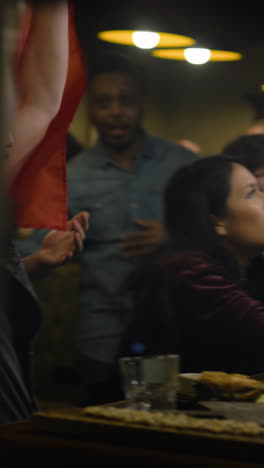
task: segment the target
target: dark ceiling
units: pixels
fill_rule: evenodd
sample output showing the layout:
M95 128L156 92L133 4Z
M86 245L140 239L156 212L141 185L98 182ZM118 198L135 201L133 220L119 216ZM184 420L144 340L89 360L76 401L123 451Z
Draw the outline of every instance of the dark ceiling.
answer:
M147 29L182 34L191 36L206 46L214 48L224 48L245 51L251 46L264 40L264 32L261 2L246 2L243 6L241 2L230 2L225 5L223 2L212 2L208 3L195 1L175 2L138 0L130 1L99 1L94 4L82 1L76 1L78 22L92 36L96 31L104 29Z
M245 4L230 2L226 4L222 2L206 2L190 1L180 2L136 0L132 1L99 1L93 4L87 1L76 0L76 22L79 35L88 63L103 49L117 50L122 53L133 55L137 60L142 62L151 77L164 83L164 77L169 86L171 72L177 71L177 82L184 86L187 80L194 93L204 87L204 92L208 92L213 82L216 92L223 93L229 90L230 95L244 96L248 94L259 93L260 84L264 82L264 31L262 11L260 2L252 1ZM105 29L143 29L180 34L190 36L203 46L215 49L223 49L241 52L244 56L243 61L224 64L212 64L195 70L196 81L191 73L189 64L159 59L152 57L149 51L143 51L135 47L114 45L96 39L96 32Z

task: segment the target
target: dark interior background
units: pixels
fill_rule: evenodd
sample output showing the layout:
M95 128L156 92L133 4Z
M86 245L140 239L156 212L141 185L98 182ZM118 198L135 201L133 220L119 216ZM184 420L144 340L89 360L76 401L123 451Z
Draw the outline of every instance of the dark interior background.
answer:
M76 1L76 19L77 29L89 70L95 57L104 50L114 50L129 55L141 69L147 83L146 127L152 132L174 140L187 137L196 140L201 145L204 155L216 152L230 139L244 132L255 116L255 108L247 98L253 95L259 104L263 98L259 87L264 81L264 64L263 53L264 43L261 4L257 2L248 2L244 5L239 4L189 1L185 2L153 2L145 1L99 1L95 4L82 1ZM231 50L243 53L243 60L236 62L210 62L201 66L195 66L183 61L166 60L153 57L149 51L128 46L112 44L98 40L96 36L97 32L105 29L143 29L187 35L196 39L198 45L216 49ZM78 123L74 132L78 134ZM84 116L78 121L81 126L80 120L87 118ZM89 144L89 138L84 140Z
M76 18L77 30L88 68L101 51L114 50L128 55L142 68L147 86L147 96L145 126L152 133L175 141L179 138L189 138L199 143L204 156L218 152L226 142L244 132L255 117L255 107L251 105L247 95L255 96L260 110L264 108L262 104L264 94L260 90L260 86L264 81L264 44L262 11L260 2L247 2L245 6L212 2L209 4L197 1L171 2L124 1L92 2L83 0L76 2ZM43 399L49 398L76 403L78 396L78 388L74 372L73 335L78 318L78 292L79 270L78 263L71 263L56 270L48 277L35 285L44 309L44 320L42 330L37 340L34 367L36 394ZM245 55L242 61L226 63L211 63L201 66L190 65L186 62L165 60L152 57L150 52L127 46L115 45L100 41L95 37L98 31L106 29L148 29L192 36L201 45L217 49L226 49L240 52ZM89 123L86 101L84 97L70 130L77 140L88 147L97 135Z

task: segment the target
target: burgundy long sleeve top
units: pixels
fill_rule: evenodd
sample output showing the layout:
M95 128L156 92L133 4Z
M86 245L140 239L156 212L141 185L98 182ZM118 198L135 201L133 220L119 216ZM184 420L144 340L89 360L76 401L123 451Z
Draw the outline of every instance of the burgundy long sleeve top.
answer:
M138 344L147 354L170 352L181 354L182 372L199 372L203 370L222 370L228 372L240 372L251 374L258 372L264 372L264 306L262 302L251 297L241 288L227 277L223 269L209 263L207 259L197 254L180 253L167 257L146 276L142 279L135 295L135 306L136 318L132 321L127 334L123 354L139 349Z

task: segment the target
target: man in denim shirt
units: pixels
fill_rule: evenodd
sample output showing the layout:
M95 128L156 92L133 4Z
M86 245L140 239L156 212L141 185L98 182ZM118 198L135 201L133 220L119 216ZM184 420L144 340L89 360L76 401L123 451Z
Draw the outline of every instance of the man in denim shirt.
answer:
M71 158L68 164L69 214L73 216L81 211L88 211L90 215L90 225L80 258L81 271L80 282L80 314L76 336L77 362L81 383L81 405L98 404L122 398L119 387L116 358L120 343L129 320L132 308L131 299L126 283L135 263L162 243L166 237L163 226L162 194L168 179L179 166L189 163L198 158L196 154L177 144L147 134L142 127L143 113L143 100L141 84L137 74L131 69L129 64L119 57L105 58L93 71L89 70L89 108L91 121L97 129L99 136L98 142L92 147ZM36 233L26 242L21 242L19 246L24 256L35 248L35 239L41 237L40 233Z
M124 60L112 57L109 62L105 58L94 71L90 71L89 104L90 117L99 134L99 139L96 145L72 158L68 165L69 204L71 216L86 209L90 214L90 227L80 259L81 267L80 290L80 315L77 343L80 355L79 366L83 393L82 404L98 404L120 398L117 381L114 374L117 352L131 313L131 299L126 287L125 283L136 261L162 243L166 237L163 226L162 194L168 179L179 166L190 162L197 158L195 154L179 145L149 135L142 129L143 109L143 97L139 79Z

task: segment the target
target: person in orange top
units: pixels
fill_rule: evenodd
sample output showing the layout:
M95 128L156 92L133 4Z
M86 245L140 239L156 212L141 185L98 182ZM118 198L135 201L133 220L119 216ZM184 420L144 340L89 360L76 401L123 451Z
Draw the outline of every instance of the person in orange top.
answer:
M2 290L0 314L0 422L9 422L27 418L38 408L31 387L30 356L32 345L41 323L41 307L30 282L29 275L63 264L81 251L88 225L88 212L80 212L65 225L65 230L53 230L45 237L40 248L30 256L22 260L14 248L12 224L6 220L6 230L6 241L2 247L0 258L0 269ZM27 177L27 162L45 136L49 126L61 107L68 69L68 3L61 2L33 4L30 30L18 66L19 73L15 74L14 84L15 98L13 108L10 93L8 102L10 114L6 126L10 131L6 161L4 165L5 173L4 185L7 189L11 184L15 184L18 176L22 173L26 183L30 187L31 179ZM45 164L38 169L46 169ZM4 202L0 209L5 209ZM6 209L8 215L12 210ZM12 68L10 73L12 79Z
M38 3L32 5L32 19L27 39L23 49L17 61L14 80L15 88L15 104L11 120L10 132L13 138L13 145L9 152L6 168L6 176L8 184L13 180L31 153L44 137L49 125L59 110L66 81L68 66L68 6L66 1Z
M75 28L74 17L75 10L71 2L59 1L51 1L28 3L21 21L21 32L18 36L16 51L11 57L11 71L14 77L16 103L9 128L13 143L8 159L6 175L9 194L16 204L16 218L20 228L34 228L65 229L68 215L66 177L66 151L68 130L87 85L87 69Z

